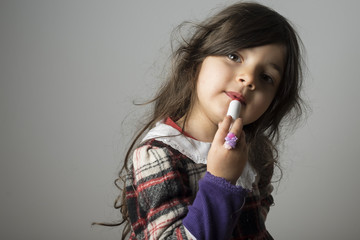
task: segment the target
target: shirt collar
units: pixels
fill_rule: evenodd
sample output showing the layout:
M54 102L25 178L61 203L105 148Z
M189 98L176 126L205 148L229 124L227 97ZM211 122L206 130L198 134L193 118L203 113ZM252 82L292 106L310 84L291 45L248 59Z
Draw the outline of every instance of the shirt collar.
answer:
M191 159L198 164L207 164L207 157L209 150L211 146L211 143L198 141L187 134L187 136L181 132L181 128L176 128L166 123L165 124L166 120L156 123L155 127L150 130L141 141L144 142L148 140L153 139L160 141L172 147ZM251 189L254 182L258 181L256 172L251 165L247 162L240 177L237 181L236 185L239 185L247 189Z
M177 129L170 125L165 123L164 121L161 121L156 124L156 126L149 131L145 136L142 141L143 142L150 139L155 139L164 143L172 147L177 150L191 159L196 163L206 164L207 155L211 145L211 143L198 141L187 134L183 134Z

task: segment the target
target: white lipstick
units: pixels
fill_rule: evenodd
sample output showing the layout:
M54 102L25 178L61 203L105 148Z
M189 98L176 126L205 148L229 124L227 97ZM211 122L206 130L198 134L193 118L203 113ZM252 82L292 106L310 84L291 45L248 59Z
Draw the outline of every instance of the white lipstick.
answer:
M241 109L241 102L238 100L232 100L229 105L227 113L227 117L229 114L232 118L234 122L238 117L239 117Z

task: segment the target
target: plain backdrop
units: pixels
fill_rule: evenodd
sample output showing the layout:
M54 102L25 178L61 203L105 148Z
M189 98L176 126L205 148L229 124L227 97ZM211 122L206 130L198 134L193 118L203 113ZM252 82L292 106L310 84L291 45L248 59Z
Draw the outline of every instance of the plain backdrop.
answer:
M143 101L152 96L157 88L162 70L169 54L171 31L184 20L199 21L234 1L206 0L197 1L143 0L124 1L120 0L0 0L0 234L0 239L120 239L120 228L90 227L93 221L116 221L121 215L111 207L118 193L113 183L120 168L123 154L133 131L137 128L137 123L146 109L134 106L132 101ZM274 193L275 205L271 209L267 222L268 229L275 239L285 240L316 239L358 239L360 234L359 209L360 129L359 93L360 88L359 59L360 55L359 2L346 0L305 0L301 1L281 0L267 1L258 1L273 8L293 22L303 40L307 53L305 58L307 65L305 91L305 97L311 105L312 111L307 120L283 145L281 160L284 170L284 177Z

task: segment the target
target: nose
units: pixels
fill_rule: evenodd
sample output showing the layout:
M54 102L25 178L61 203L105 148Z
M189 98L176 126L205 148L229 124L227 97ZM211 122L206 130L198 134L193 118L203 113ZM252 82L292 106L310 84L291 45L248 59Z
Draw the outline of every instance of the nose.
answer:
M251 90L255 90L256 86L255 85L255 74L250 72L249 72L241 74L238 78L238 81L242 83L245 86Z

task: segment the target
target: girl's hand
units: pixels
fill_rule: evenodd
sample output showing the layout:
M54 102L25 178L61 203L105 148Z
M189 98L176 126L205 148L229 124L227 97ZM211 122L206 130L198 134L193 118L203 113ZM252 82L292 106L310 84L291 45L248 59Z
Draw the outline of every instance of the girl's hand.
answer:
M243 126L242 119L239 118L235 120L230 130L229 130L232 120L231 116L226 116L223 121L219 123L219 127L215 135L213 140L212 145L209 151L207 161L207 171L213 175L219 177L224 178L234 184L241 175L246 163L248 159L248 149L247 145L245 141L245 134L243 130ZM233 133L237 136L238 140L236 147L233 149L226 149L224 146L225 138L229 132Z

